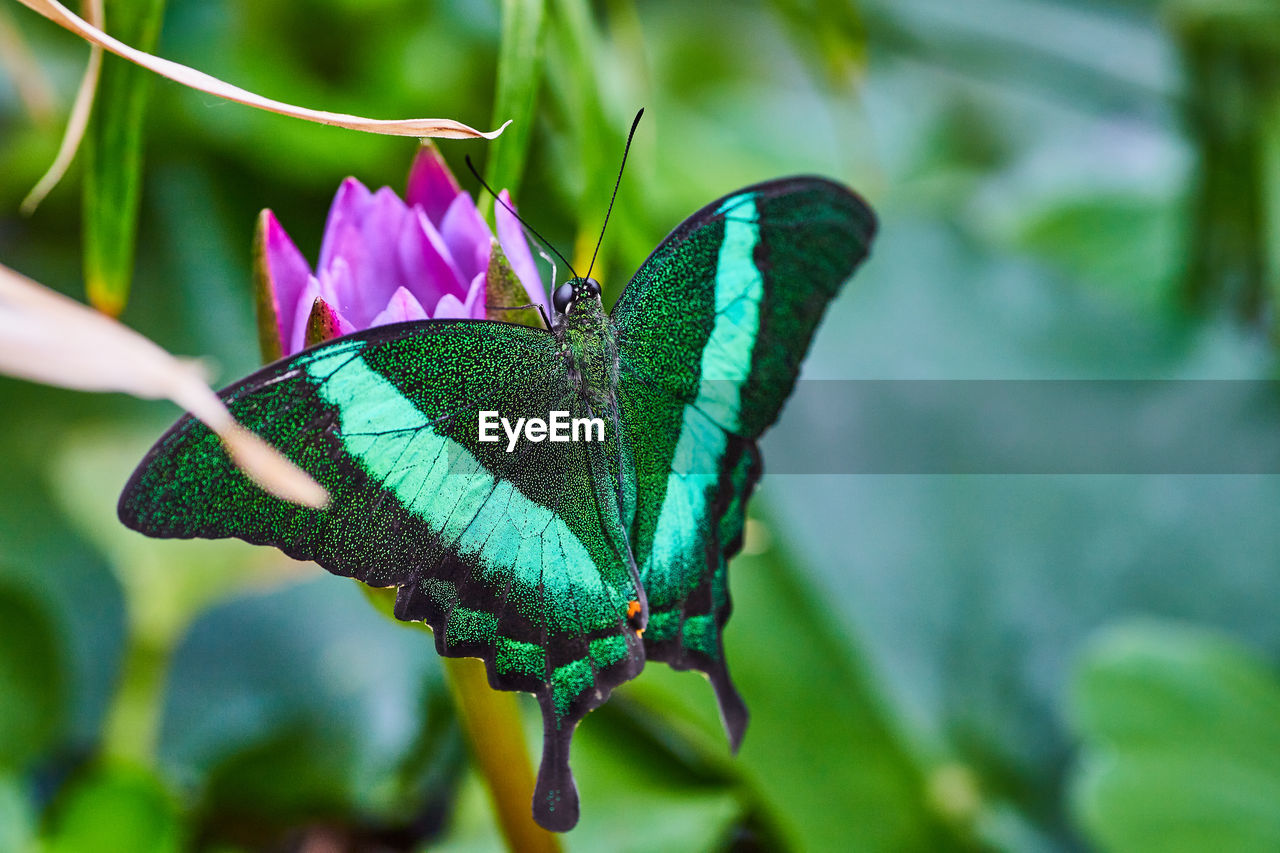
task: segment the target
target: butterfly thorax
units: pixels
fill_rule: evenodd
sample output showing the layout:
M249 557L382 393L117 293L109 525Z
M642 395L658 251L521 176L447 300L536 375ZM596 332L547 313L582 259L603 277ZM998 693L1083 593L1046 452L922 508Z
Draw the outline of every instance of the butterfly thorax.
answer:
M562 343L563 353L570 363L569 368L570 379L593 410L599 411L609 408L615 397L618 379L618 352L614 331L596 291L583 294L564 305L565 310L558 314L553 330Z

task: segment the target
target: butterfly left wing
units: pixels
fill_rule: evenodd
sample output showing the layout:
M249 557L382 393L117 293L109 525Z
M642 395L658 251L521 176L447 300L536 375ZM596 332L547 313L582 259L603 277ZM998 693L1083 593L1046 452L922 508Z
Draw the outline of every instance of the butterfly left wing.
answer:
M494 688L534 692L544 713L544 752L533 809L540 824L563 831L576 823L579 803L567 760L571 735L578 721L644 665L635 601L642 600L617 512L601 512L595 481L617 479L583 442L520 442L512 453L500 428L496 444L478 441L479 411L546 417L550 411L583 412L584 404L572 389L565 358L548 332L504 323L445 320L382 327L328 343L267 367L220 394L238 420L264 437L328 489L332 502L322 510L293 505L267 495L231 464L218 440L200 422L185 416L145 457L120 498L119 516L130 527L156 537L235 537L274 547L375 587L397 587L396 616L430 623L441 655L482 657Z
M619 403L633 439L637 492L632 544L649 604L649 623L643 638L648 657L706 673L713 684L731 743L736 749L745 728L747 711L729 678L720 635L731 611L726 561L741 548L746 503L762 471L755 441L776 419L793 386L815 330L830 300L866 255L876 220L864 202L844 187L821 178L792 178L752 186L712 203L681 224L644 263L612 310L620 361Z

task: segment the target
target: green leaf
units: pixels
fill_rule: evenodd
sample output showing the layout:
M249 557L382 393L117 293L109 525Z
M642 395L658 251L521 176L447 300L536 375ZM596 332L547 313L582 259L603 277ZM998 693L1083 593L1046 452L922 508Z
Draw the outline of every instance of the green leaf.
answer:
M845 416L834 414L841 383L801 383L778 424L762 441L769 506L779 520L775 532L799 553L845 635L856 638L910 738L929 751L954 756L976 771L985 802L1015 811L1045 836L1060 837L1068 822L1062 769L1073 746L1061 715L1069 658L1091 632L1129 613L1144 612L1227 627L1276 655L1275 604L1280 578L1272 568L1280 540L1272 509L1280 498L1280 484L1265 476L839 476L840 466L864 450L818 450L813 439ZM886 206L873 260L831 307L804 366L811 379L965 378L1269 377L1274 361L1256 342L1222 324L1195 330L1174 317L1142 313L1053 275L1040 266L998 255L939 226ZM789 475L788 458L824 459L833 475ZM1035 438L1047 447L1071 445L1070 424ZM823 384L838 396L806 395Z
M97 769L67 792L65 800L60 804L46 843L47 853L91 853L127 850L137 853L168 853L182 849L182 830L175 803L155 776L150 771L129 766L110 766Z
M154 73L109 54L104 58L95 111L84 141L85 170L83 208L84 232L84 271L89 302L114 317L124 309L132 278L142 175L142 133L147 104ZM115 0L106 7L108 33L140 50L151 51L159 35L166 0Z
M1280 684L1274 672L1247 649L1223 636L1196 629L1140 622L1107 631L1093 643L1079 671L1072 694L1074 717L1085 747L1074 783L1074 813L1094 841L1105 849L1116 851L1272 851L1280 848Z
M1099 192L1086 198L1063 199L1039 209L1027 210L1018 225L1015 238L1019 244L1051 261L1080 281L1101 284L1107 292L1130 298L1142 305L1160 306L1181 272L1177 246L1182 223L1177 210L1163 200L1146 199L1134 194Z
M27 634L0 624L0 635L8 636L11 630L23 636L19 647L6 639L0 656L15 649L21 666L44 660L39 674L46 687L61 683L58 712L66 726L60 732L63 744L88 743L97 736L116 683L125 633L125 605L120 585L104 558L87 542L48 491L46 474L39 466L55 461L62 437L56 413L36 395L8 394L0 387L0 408L14 415L0 432L0 457L7 461L0 469L0 595L36 605L31 617L51 631ZM102 413L95 405L82 403L82 412ZM0 708L8 704L7 694L0 689ZM81 484L87 495L92 487ZM0 735L5 746L12 741Z
M63 723L62 703L65 691L60 646L50 618L25 592L6 583L0 586L0 769L21 769L50 745Z
M740 774L768 827L793 849L881 851L949 849L959 846L959 837L947 831L929 803L923 774L903 744L864 664L834 630L826 607L774 551L737 558L730 569L735 611L726 631L726 653L735 680L751 712L750 724L737 760L729 760L714 700L705 680L661 666L648 666L640 679L620 691L665 717L657 725L673 727L706 755L720 755L725 772Z
M367 606L357 583L332 583L328 577L258 595L249 595L207 609L193 625L171 660L158 756L166 775L191 781L198 790L201 819L213 836L233 822L281 831L299 820L321 817L336 824L367 820L401 826L414 821L419 809L446 798L465 758L438 660L425 633L394 624Z
M545 0L502 0L502 31L499 51L494 115L498 123L511 119L513 123L502 136L491 144L491 153L486 166L486 179L496 190L507 189L513 197L518 197L518 191L532 133L538 93L542 77L542 43L545 15ZM485 197L486 210L492 210L493 199Z

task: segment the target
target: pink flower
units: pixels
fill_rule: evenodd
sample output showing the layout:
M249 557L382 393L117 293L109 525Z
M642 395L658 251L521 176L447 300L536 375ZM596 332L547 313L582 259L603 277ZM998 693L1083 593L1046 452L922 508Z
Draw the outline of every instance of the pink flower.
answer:
M502 205L495 205L496 241L469 194L462 191L435 146L428 144L421 147L411 169L404 201L386 186L373 193L353 177L340 185L328 215L318 263L314 272L270 210L264 210L259 220L255 258L258 288L260 335L267 358L291 355L313 343L379 325L422 319L485 319L490 265L504 257L527 293L528 301L547 307L546 295L520 224ZM505 189L500 196L510 205ZM492 251L500 245L501 256Z

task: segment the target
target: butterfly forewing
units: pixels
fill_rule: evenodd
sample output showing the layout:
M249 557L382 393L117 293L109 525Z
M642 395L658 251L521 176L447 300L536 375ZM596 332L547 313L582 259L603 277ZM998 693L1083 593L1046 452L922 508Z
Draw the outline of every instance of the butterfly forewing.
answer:
M396 616L431 624L440 654L484 658L494 687L535 692L543 709L546 738L535 809L543 825L564 829L576 822L579 807L568 767L569 740L577 721L643 666L643 646L627 616L642 593L637 588L618 508L596 498L596 476L585 443L521 442L509 452L506 437L492 444L478 441L480 410L544 417L556 409L585 415L554 337L546 332L499 322L427 322L380 328L333 342L275 364L222 393L237 419L275 444L330 491L331 504L322 511L300 507L268 496L231 465L217 439L197 421L185 417L152 449L122 494L119 513L126 524L152 536L236 537L280 548L295 558L315 560L331 571L380 587L398 586ZM619 476L608 471L610 494Z
M733 687L725 665L721 633L730 611L726 562L741 546L746 502L762 471L755 440L775 421L794 384L801 363L828 303L866 255L876 222L867 205L843 186L818 178L794 178L753 186L712 203L679 226L646 261L612 310L620 357L619 397L624 421L635 437L637 508L631 539L651 613L644 639L647 655L681 669L697 668L711 677L732 743L740 742L747 712Z

